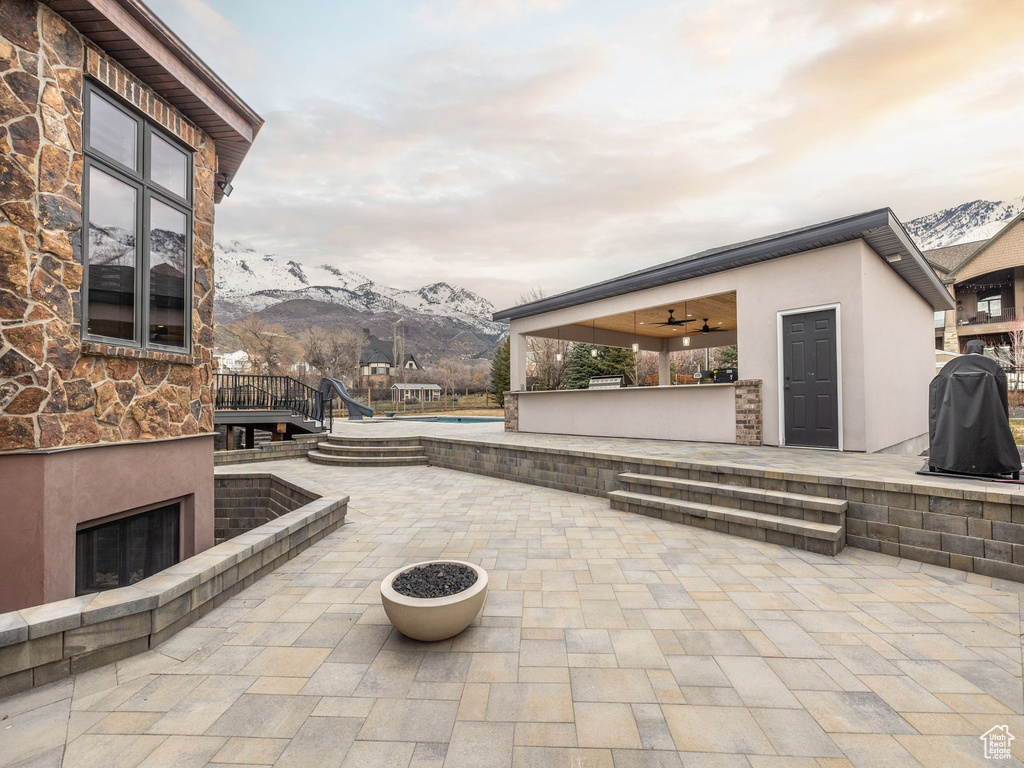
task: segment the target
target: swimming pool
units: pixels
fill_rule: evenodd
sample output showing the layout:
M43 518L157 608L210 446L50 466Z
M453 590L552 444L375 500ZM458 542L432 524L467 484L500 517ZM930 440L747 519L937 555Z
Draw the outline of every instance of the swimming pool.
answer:
M461 416L428 416L418 417L400 417L401 421L431 422L440 423L474 423L503 422L504 419L500 417L483 417Z

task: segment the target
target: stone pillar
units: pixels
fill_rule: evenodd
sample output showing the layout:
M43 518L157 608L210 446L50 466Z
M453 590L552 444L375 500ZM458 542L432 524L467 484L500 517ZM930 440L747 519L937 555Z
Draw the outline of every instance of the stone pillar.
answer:
M735 401L736 445L763 445L763 417L761 380L740 380L735 383Z
M512 432L519 432L519 413L518 415L519 403L518 399L519 394L515 392L506 392L504 395L504 407L505 431Z
M956 310L945 311L945 320L943 332L943 347L946 352L960 353L960 343L956 328Z

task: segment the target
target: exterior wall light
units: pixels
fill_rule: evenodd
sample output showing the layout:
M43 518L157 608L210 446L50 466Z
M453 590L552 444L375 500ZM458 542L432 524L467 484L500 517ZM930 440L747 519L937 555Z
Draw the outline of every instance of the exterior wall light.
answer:
M590 352L590 355L595 358L598 356L598 352L596 348L592 348Z

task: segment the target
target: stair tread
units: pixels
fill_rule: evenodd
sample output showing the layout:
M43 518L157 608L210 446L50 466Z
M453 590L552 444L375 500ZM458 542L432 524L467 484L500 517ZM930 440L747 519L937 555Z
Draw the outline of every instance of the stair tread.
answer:
M346 445L361 446L377 444L394 445L417 446L421 445L421 441L417 438L376 436L358 437L333 435L328 435L328 440L331 444L338 445Z
M758 512L696 502L674 499L628 491L613 491L608 494L610 499L635 503L672 508L691 514L695 512L703 512L702 517L729 521L748 522L759 527L811 536L817 538L837 539L842 535L843 526L815 522Z
M360 465L376 465L380 466L397 465L419 465L428 464L427 455L404 456L348 456L325 453L318 451L310 451L306 456L315 462L339 464Z
M345 445L328 442L319 442L318 449L333 453L337 453L345 451L350 451L354 453L391 452L397 454L416 453L425 455L423 447L419 445L401 445L367 446Z
M655 485L695 490L696 492L749 498L754 499L759 498L769 503L777 503L789 502L788 506L798 506L806 508L825 509L836 512L844 511L849 507L846 500L797 493L721 483L627 472L618 476L620 481L644 482Z

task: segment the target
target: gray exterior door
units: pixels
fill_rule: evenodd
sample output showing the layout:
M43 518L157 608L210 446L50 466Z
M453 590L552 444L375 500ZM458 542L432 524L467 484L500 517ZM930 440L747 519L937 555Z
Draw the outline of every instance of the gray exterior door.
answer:
M839 448L839 393L837 347L837 325L835 308L782 316L784 434L786 445Z

